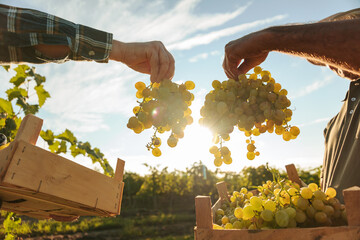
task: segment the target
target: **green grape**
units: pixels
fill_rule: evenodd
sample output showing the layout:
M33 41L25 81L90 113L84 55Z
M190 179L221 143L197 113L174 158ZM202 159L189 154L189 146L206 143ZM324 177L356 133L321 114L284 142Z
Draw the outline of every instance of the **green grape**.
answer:
M281 210L280 210L275 213L275 220L279 227L287 227L289 223L289 215L285 212L287 211Z
M303 198L304 197L299 197L296 203L296 207L302 210L306 210L309 204L309 201L308 200Z
M296 210L295 209L291 207L288 207L283 210L288 214L289 218L295 218L296 214Z
M236 229L242 229L243 225L240 221L235 221L233 224L233 228Z
M167 143L169 147L176 147L177 143L178 143L178 139L173 135L172 135L168 138Z
M273 212L275 212L276 208L276 204L275 202L271 200L267 200L264 204L264 208Z
M223 162L221 158L217 157L214 159L214 164L216 167L220 167L221 166Z
M329 205L325 205L324 210L323 208L323 212L325 212L328 217L332 217L334 215L335 211L333 207Z
M248 205L244 207L243 210L243 219L246 220L251 218L255 216L254 208L250 205Z
M304 223L306 221L307 217L305 213L303 213L305 212L299 209L298 210L297 208L296 213L295 219L297 223Z
M319 190L315 190L317 191L314 191L313 196L314 194L315 199L324 200L325 200L327 196L326 195L323 191Z
M300 190L300 195L305 199L311 199L313 195L313 194L312 190L308 187L302 187Z
M169 147L176 147L179 139L184 137L184 131L186 126L192 124L193 120L189 106L194 99L194 95L188 91L194 89L195 85L192 81L186 81L185 84L177 84L168 79L164 79L161 83L153 83L147 87L144 82L138 82L134 85L137 90L136 94L136 98L143 99L138 101L139 105L133 108L133 112L135 116L129 118L127 127L131 129L138 134L145 130L150 128L153 126L155 128L155 132L150 141L146 146L149 151L151 150L153 155L157 157L161 156L161 152L159 148L161 144L161 140L157 135L157 133L161 134L165 132L171 132L167 142Z
M315 183L310 183L308 186L311 190L313 192L317 191L318 189L318 185Z
M219 208L221 209L216 210L216 214L218 215L222 215L223 216L225 214L223 209Z
M226 223L224 228L227 229L233 229L233 224L230 223Z
M236 209L235 207L234 213L235 217L239 219L241 219L243 216L243 209L241 207L237 207Z
M223 216L221 220L223 225L227 224L228 222L229 224L229 218L227 216Z
M270 72L266 70L262 70L261 66L256 66L253 73L248 76L244 74L238 75L238 81L231 79L223 81L214 80L212 83L213 90L206 94L205 100L200 112L201 118L198 123L211 129L213 133L214 139L219 139L217 142L222 145L223 141L229 141L231 132L236 128L244 132L247 137L258 136L266 132L270 133L274 132L274 124L278 125L274 133L283 136L284 140L288 141L294 139L299 135L300 131L298 127L287 124L291 120L292 112L289 108L291 101L286 97L287 93L286 89L281 89L281 85L272 78ZM250 161L261 155L259 151L255 151L256 148L254 144L249 142L247 146L248 151L247 157ZM227 155L223 153L222 156ZM225 160L224 162L231 162Z
M262 210L262 202L261 198L260 198L256 196L252 196L250 199L250 203L255 210L260 211Z
M276 178L276 181L268 181L257 187L259 193L255 196L252 192L248 192L247 188L243 187L238 191L234 190L230 196L230 201L223 202L220 209L216 210L214 222L223 227L229 229L261 229L284 228L307 227L346 225L346 213L345 206L339 202L337 198L329 198L323 199L321 192L316 185L309 185L308 189L304 191L302 187L303 194L310 189L315 190L314 195L309 199L305 199L299 194L300 186L286 179ZM291 198L292 202L285 202ZM254 140L249 140L248 144Z
M330 198L334 198L336 195L336 190L334 188L330 187L326 189L325 194Z
M269 222L271 222L273 220L274 216L273 212L270 210L266 209L262 211L260 215L263 220Z
M156 147L152 149L152 154L156 157L162 156L161 155L161 150L158 148Z
M327 222L327 218L328 220L326 213L325 213L321 211L320 212L316 212L314 216L316 222L319 223L323 223Z
M324 210L325 206L322 200L318 199L314 199L312 202L312 206L313 206L315 210L321 211Z
M311 205L306 208L306 213L308 217L308 218L313 219L316 212L315 208Z

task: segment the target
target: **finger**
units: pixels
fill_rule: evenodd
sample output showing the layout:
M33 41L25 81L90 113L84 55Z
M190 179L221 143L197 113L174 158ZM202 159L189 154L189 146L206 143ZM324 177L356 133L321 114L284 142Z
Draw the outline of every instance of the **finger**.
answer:
M170 60L166 50L163 48L162 47L159 51L159 64L158 69L159 67L158 80L159 82L163 80L165 78L169 68L170 62Z
M244 59L244 60L240 65L238 68L238 73L240 74L244 74L248 72L248 71L256 66L260 65L263 61L264 62L268 54L267 53L262 56L254 58L252 58Z
M166 73L165 78L170 79L170 80L174 77L175 67L175 60L171 53L168 53L169 61L170 61L169 64L168 72Z
M156 52L152 54L149 63L150 61L150 78L151 82L159 82L158 78L159 68L159 61L158 52Z
M237 75L238 77L238 72L239 72L237 67L238 65L237 61L230 61L228 57L226 55L223 62L223 65L224 71L228 78L231 78L236 79Z

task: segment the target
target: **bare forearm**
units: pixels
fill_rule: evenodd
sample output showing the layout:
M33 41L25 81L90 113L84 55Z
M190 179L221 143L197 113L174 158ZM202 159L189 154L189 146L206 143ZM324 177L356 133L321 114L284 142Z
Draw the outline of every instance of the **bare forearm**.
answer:
M316 23L301 25L279 26L273 27L263 30L264 32L263 36L268 39L266 46L268 51L276 51L306 58L310 60L334 67L351 72L358 75L360 74L360 20L344 20L344 21Z

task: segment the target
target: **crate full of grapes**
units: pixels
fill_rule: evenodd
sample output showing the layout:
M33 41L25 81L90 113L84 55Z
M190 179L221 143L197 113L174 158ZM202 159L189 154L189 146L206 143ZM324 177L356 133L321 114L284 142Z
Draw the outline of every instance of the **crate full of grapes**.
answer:
M35 145L42 127L43 120L32 115L28 115L23 119L15 139L7 147L0 150L0 189L1 209L40 219L55 218L63 218L67 219L78 216L115 216L120 214L122 196L124 184L123 181L124 161L118 159L115 175L113 178L78 164L61 156L50 152Z
M195 197L196 219L196 226L193 231L196 240L273 240L282 240L303 239L312 240L319 239L323 240L330 239L360 239L360 210L358 206L360 202L360 188L356 186L343 190L345 204L341 204L336 197L336 191L330 187L324 192L314 183L302 186L294 181L280 179L276 181L268 181L254 191L248 191L245 187L238 190L229 195L225 181L217 184L219 199L212 207L210 196L199 196Z

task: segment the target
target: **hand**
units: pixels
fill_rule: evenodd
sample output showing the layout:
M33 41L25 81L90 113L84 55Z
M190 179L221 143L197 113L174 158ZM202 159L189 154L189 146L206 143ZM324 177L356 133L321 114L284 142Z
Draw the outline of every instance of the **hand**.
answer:
M236 40L229 42L225 47L225 55L223 63L223 66L225 73L229 78L236 79L239 74L243 74L247 72L254 67L262 63L267 57L269 52L266 48L264 44L266 43L265 34L262 33L262 30L245 36Z
M175 66L175 62L173 57L167 50L164 45L160 41L156 41L140 43L125 43L114 40L112 50L110 54L110 59L122 62L134 70L143 73L149 74L152 76L150 78L151 82L159 82L165 79L172 79L174 75Z

